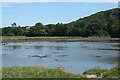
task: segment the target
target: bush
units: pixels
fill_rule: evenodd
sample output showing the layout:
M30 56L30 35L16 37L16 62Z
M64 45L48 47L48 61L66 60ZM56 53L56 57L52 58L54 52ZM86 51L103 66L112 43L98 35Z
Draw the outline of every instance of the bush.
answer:
M7 33L6 36L15 36L14 33Z
M97 36L101 37L102 36L109 36L109 33L107 31L101 30L97 30Z
M100 76L106 72L108 70L98 68L94 68L89 70L88 70L83 73L85 75L89 75L93 74L97 76Z
M120 78L120 65L118 66L117 66L109 70L105 73L103 75L104 77L111 78Z

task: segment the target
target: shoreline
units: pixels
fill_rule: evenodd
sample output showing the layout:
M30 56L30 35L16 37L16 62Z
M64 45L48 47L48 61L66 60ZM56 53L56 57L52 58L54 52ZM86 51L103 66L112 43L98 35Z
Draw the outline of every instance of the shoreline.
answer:
M92 68L83 72L82 74L75 74L65 71L67 70L63 67L53 68L49 68L42 66L32 66L34 67L30 66L22 67L18 66L6 67L3 68L2 66L3 71L2 72L3 78L10 78L8 77L15 78L29 78L27 77L36 78L119 78L119 74L118 72L120 71L118 71L120 68L120 66L118 65L110 69L103 69L98 67L94 68ZM28 73L32 73L33 75L31 76L30 77ZM13 71L16 70L16 72ZM10 73L12 74L7 74ZM115 74L110 74L113 73ZM44 75L41 75L42 74ZM19 75L21 76L18 76Z
M15 37L11 36L13 37L9 36L9 38L7 35L6 37L2 37L2 41L3 43L6 42L42 42L46 41L53 42L58 42L56 41L61 42L69 42L67 41L71 42L82 41L115 41L120 42L120 38L116 38L104 37L32 37L18 36L13 36Z

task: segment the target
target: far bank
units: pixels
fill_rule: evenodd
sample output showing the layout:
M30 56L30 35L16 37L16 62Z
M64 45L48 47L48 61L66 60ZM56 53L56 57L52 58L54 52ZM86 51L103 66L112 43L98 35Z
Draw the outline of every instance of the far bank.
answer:
M56 41L118 41L119 43L120 39L120 38L116 38L104 37L81 37L77 36L67 37L69 36L61 37L32 37L18 36L6 36L2 37L2 42L36 42L49 41L51 42Z

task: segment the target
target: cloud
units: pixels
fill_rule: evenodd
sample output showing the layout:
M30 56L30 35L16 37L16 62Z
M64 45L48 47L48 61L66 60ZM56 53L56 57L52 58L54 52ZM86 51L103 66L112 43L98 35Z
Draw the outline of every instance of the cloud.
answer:
M2 2L107 2L118 3L120 1L118 0L2 0Z

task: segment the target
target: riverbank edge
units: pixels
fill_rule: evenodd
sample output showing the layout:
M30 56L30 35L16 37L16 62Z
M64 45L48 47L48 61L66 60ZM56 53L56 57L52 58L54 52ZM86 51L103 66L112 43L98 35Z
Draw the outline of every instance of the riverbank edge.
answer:
M73 41L115 41L120 42L120 38L116 38L104 37L31 37L19 36L9 37L11 36L8 37L7 35L6 37L2 37L2 42L47 42L45 41L52 42L57 42L55 41L61 42L59 41L63 42L61 41L65 42L70 41L72 42Z
M56 69L57 68L53 69L55 68L49 68L42 66L35 66L19 67L20 66L6 67L2 68L2 74L3 72L2 77L3 78L10 78L8 77L13 78L23 78L21 77L26 78L118 78L120 77L119 74L120 76L119 68L120 70L120 65L118 65L110 69L106 69L98 68L100 67L90 69L85 71L85 72L82 73L84 74L73 74L63 70L58 69L60 68L60 67ZM64 66L63 68L65 69ZM33 74L31 75L28 74Z

